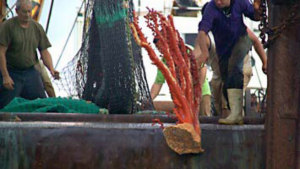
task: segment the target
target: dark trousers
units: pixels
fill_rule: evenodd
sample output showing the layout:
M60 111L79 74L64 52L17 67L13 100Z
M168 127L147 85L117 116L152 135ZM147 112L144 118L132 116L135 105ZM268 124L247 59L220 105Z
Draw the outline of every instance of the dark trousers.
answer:
M12 99L16 97L20 97L31 100L39 98L45 98L46 96L44 89L44 87L42 81L41 76L37 70L34 67L24 70L8 69L10 76L14 82L14 89L12 90L7 90L3 85L3 79L1 73L0 76L0 109L1 109L9 103Z
M252 47L252 43L247 33L246 35L241 36L239 40L236 43L231 53L227 55L223 56L219 56L219 63L222 80L224 84L223 91L224 95L228 101L227 93L227 89L243 89L243 82L244 78L243 71L244 58L251 48Z

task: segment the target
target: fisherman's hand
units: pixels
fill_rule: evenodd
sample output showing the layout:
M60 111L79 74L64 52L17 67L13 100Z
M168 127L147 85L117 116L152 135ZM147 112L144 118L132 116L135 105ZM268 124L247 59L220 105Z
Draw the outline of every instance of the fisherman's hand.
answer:
M204 54L203 56L201 52L196 52L198 51L194 50L193 53L194 56L196 61L197 67L199 69L200 69L205 65L207 58L206 56L205 58Z
M259 11L260 9L261 0L254 0L253 4L254 10Z
M52 76L55 80L59 80L60 78L59 72L56 70L52 70L50 71Z
M8 89L9 90L13 90L14 88L14 82L11 78L10 76L6 76L4 77L3 78L3 84L4 88Z
M204 60L205 59L201 58L201 54L202 54L200 49L196 48L195 48L192 53L196 61L196 62L198 69L201 68L204 62Z
M200 56L197 62L197 59L196 61L199 69L202 69L205 65L207 58L207 57Z
M256 20L260 20L261 19L262 9L261 7L260 9L261 1L262 0L254 0L253 7L255 12L254 16Z
M201 51L200 46L198 49L197 47L194 49L192 54L194 55L198 69L200 69L204 67L206 62L207 62L208 56L208 55Z
M124 1L123 4L123 8L128 9L129 9L129 2L128 1Z
M267 64L263 64L262 69L263 73L267 74Z

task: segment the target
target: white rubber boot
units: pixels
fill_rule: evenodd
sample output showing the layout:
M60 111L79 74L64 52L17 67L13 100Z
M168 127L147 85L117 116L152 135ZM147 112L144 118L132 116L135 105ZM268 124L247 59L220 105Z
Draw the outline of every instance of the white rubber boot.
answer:
M239 125L243 124L242 110L243 100L243 90L241 89L227 89L228 94L228 98L231 112L227 118L223 119L219 119L219 123L222 124L232 125L233 124L239 124Z

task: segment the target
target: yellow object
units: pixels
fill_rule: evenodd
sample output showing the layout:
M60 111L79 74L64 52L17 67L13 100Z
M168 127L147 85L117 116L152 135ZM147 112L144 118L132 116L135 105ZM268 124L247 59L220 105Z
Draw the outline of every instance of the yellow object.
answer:
M32 0L32 17L35 21L39 21L42 9L44 2L44 0Z

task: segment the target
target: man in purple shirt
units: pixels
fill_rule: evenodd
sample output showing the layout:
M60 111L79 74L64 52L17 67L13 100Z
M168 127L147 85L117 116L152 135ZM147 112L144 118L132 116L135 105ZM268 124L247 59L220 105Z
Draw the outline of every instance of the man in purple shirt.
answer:
M219 120L219 123L226 124L243 124L242 114L243 78L243 62L244 58L250 49L252 44L250 39L246 31L246 27L243 21L243 15L253 20L259 20L259 3L254 3L255 5L250 4L249 0L212 0L208 3L198 29L199 32L195 44L195 48L193 53L198 60L200 65L204 64L208 58L208 50L205 39L207 39L209 30L213 33L216 45L216 48L219 59L219 63L223 84L224 82L224 95L228 101L231 112L227 118Z

